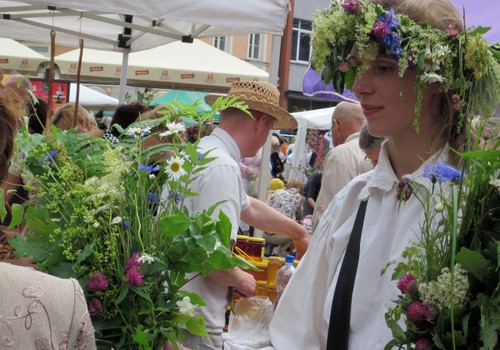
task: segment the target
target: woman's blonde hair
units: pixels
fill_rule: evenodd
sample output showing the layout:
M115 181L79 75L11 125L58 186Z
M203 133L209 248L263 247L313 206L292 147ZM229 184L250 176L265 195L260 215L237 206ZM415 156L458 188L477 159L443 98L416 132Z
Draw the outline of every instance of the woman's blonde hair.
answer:
M304 184L303 181L298 178L294 177L289 180L286 185L286 189L288 189L295 188L299 194L303 195L304 188Z
M83 126L84 128L89 130L98 127L97 121L93 115L79 104L77 109L76 120L75 124L75 103L66 103L57 109L52 116L51 121L52 124L63 130L68 130L79 125Z

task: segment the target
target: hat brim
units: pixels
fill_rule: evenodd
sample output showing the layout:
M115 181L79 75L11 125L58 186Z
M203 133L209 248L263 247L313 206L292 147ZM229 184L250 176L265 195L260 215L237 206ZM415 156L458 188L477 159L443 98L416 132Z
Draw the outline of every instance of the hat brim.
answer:
M271 116L276 119L272 129L296 129L298 125L296 120L291 114L281 107L266 102L247 99L238 98L236 101L243 102L251 109L256 110L265 114ZM222 95L210 95L205 96L204 100L208 105L212 106L215 102Z

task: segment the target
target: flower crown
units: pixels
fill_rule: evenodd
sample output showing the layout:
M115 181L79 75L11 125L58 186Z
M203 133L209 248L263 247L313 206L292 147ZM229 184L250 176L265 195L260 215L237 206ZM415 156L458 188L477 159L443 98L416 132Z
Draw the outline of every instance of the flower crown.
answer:
M371 61L380 55L398 60L399 74L401 78L408 69L415 69L417 73L416 92L420 97L426 84L441 83L442 91L452 96L451 105L461 116L481 113L486 116L492 115L494 109L500 102L500 44L489 45L482 36L489 28L478 27L459 33L457 29L450 26L445 31L431 27L427 22L416 22L403 14L395 14L394 9L384 10L380 5L353 0L347 0L343 2L333 1L332 6L318 13L313 20L313 65L321 74L323 81L327 84L332 81L337 92L343 92L344 86L351 90L354 82L355 72L349 61L351 50L355 44L362 60ZM421 96L417 102L415 126L418 132L418 117L420 113ZM362 72L367 67L360 66Z

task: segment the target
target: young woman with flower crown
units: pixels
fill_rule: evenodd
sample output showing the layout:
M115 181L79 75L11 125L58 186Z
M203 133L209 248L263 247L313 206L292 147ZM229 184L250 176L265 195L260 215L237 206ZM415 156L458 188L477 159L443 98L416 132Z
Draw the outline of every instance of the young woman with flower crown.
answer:
M459 14L450 0L375 0L368 2L350 0L336 4L316 16L313 28L314 63L326 82L332 81L342 90L344 83L356 93L365 114L370 134L387 138L382 147L377 167L372 171L355 178L332 201L317 228L308 251L288 285L280 301L270 327L272 347L280 350L309 349L382 349L393 338L383 316L399 295L396 282L390 280L391 268L381 275L388 262L400 260L402 252L413 241L418 240L424 218L424 207L408 185L409 181L423 183L418 194L422 199L430 193L431 181L424 176L424 168L439 162L459 166L459 158L453 151L466 149L467 119L472 113L487 113L498 100L499 93L498 64L489 51L487 44L477 32L465 36ZM345 277L340 275L346 251L360 203L367 201L361 234L357 266L348 272L355 277L350 311L345 315L331 311L336 288ZM347 338L340 347L332 345L342 328L347 330ZM347 296L340 303L350 304Z

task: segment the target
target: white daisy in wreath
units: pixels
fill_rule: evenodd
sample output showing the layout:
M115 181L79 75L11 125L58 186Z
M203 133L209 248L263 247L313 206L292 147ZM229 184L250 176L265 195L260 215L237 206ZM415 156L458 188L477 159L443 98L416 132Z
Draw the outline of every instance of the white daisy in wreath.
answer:
M180 157L176 156L177 157L173 157L167 161L167 165L165 169L165 172L169 175L170 179L174 180L175 181L179 180L182 176L186 174L186 171L183 169L184 159Z

